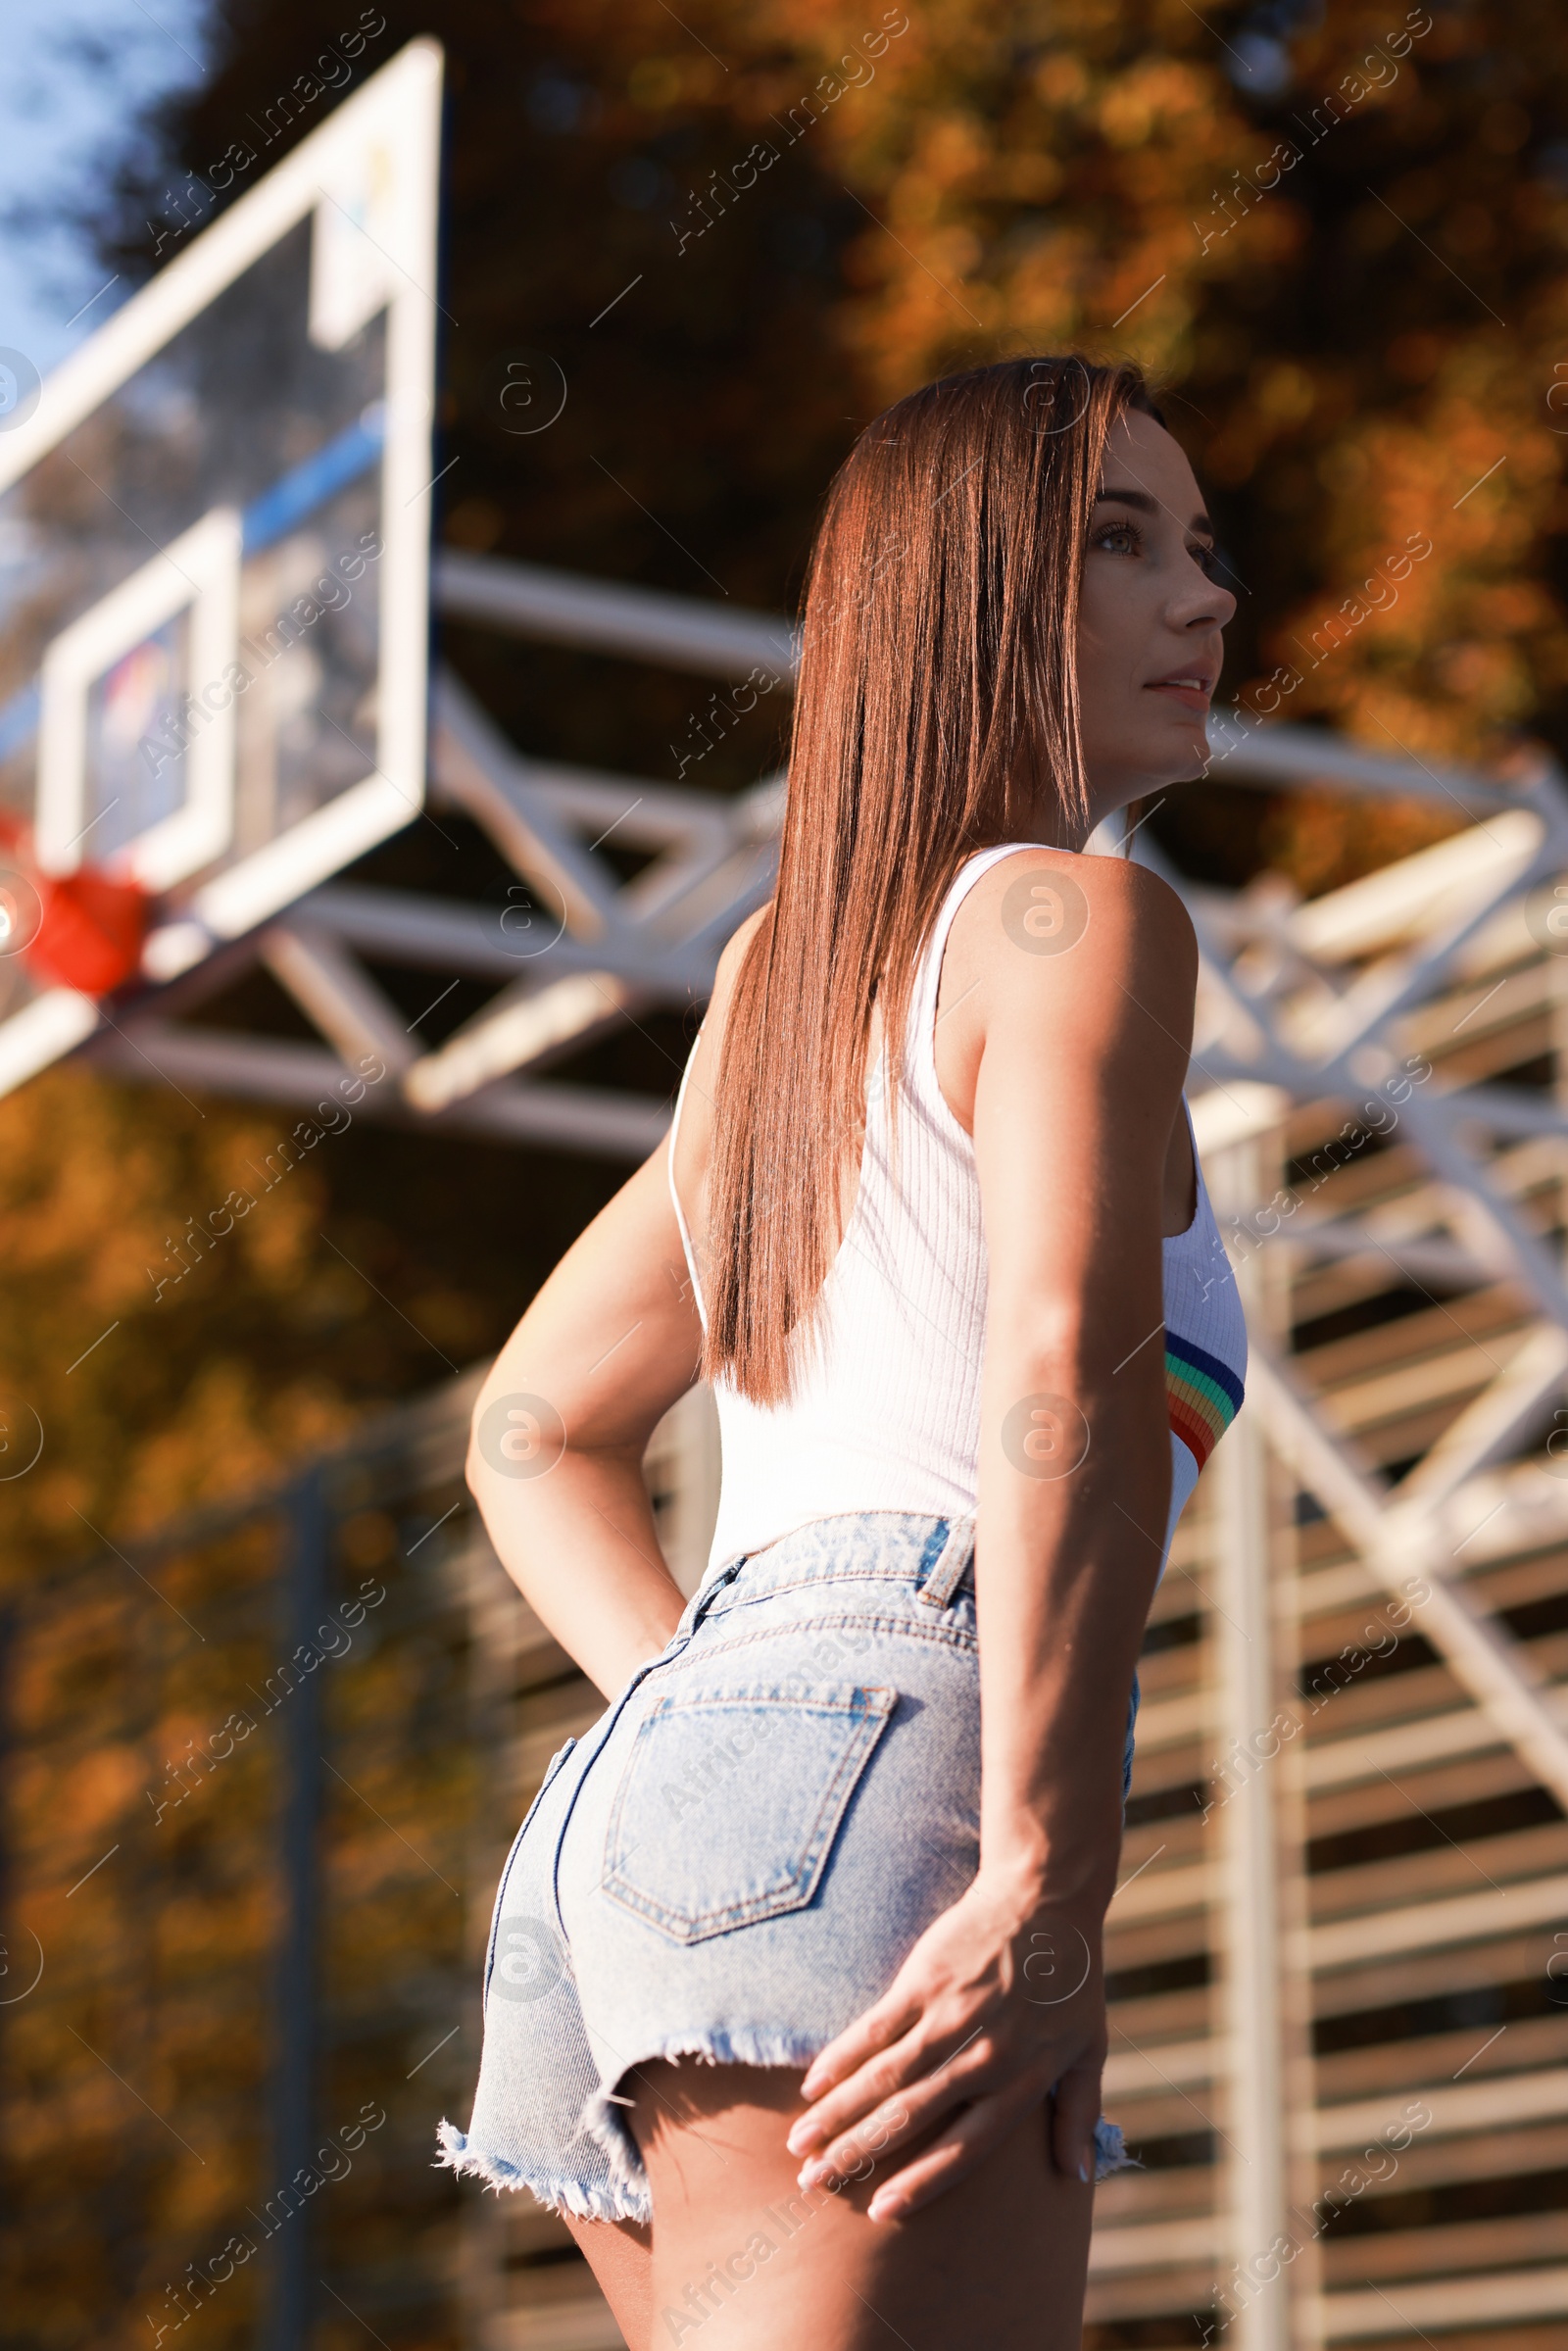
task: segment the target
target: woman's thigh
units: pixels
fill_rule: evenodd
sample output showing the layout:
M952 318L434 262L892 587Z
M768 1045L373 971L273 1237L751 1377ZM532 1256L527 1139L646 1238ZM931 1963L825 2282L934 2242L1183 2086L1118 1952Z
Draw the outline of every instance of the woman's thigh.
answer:
M566 2213L564 2223L585 2257L630 2351L651 2351L656 2341L651 2294L651 2229L648 2224L629 2221L615 2223L583 2220Z
M656 2214L650 2293L653 2345L701 2343L709 2351L879 2351L900 2338L913 2351L952 2351L974 2344L1004 2351L1079 2351L1093 2189L1056 2172L1050 2157L1044 2107L1027 2117L1009 2139L960 2183L902 2222L872 2223L865 2209L882 2172L876 2165L838 2192L800 2190L784 2134L803 2107L800 2070L657 2061L626 2077L632 2123L652 2186Z

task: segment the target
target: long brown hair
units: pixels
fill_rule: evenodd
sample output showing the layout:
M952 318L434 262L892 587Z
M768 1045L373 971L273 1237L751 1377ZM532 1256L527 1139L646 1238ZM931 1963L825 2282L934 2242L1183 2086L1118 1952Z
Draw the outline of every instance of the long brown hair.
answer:
M880 1004L891 1117L917 954L954 876L972 852L1029 834L1054 794L1062 837L1080 837L1088 816L1074 661L1080 567L1109 430L1128 407L1159 416L1139 369L1071 356L1008 361L938 381L898 401L861 433L830 487L808 568L778 884L744 956L729 1004L717 1082L708 1205L706 1378L725 1376L758 1403L781 1402L792 1392L792 1337L809 1321L841 1236L841 1185L847 1151L860 1135L872 1003Z

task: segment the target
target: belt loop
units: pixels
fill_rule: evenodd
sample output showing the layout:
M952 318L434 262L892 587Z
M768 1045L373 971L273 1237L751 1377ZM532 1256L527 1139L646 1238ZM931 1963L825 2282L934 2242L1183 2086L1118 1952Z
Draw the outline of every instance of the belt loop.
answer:
M975 1517L969 1514L960 1514L951 1519L946 1541L918 1593L920 1602L938 1608L947 1608L974 1556Z
M695 1598L695 1609L690 1630L694 1632L720 1592L732 1584L746 1564L748 1555L744 1553L718 1570Z

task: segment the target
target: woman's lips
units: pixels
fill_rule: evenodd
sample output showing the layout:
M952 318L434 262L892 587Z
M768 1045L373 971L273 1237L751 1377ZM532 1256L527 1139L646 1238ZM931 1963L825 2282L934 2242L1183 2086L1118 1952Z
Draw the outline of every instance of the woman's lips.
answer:
M1193 710L1207 713L1212 691L1206 687L1188 685L1164 680L1153 682L1145 689L1166 695Z

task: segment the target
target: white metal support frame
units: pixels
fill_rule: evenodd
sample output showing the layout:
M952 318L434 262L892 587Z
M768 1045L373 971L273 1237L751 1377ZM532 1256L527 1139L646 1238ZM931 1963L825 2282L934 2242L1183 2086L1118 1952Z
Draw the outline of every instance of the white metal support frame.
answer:
M1369 758L1282 726L1251 736L1226 717L1215 725L1216 751L1238 780L1333 784L1373 795L1396 790L1481 816L1475 827L1319 902L1288 907L1267 887L1234 898L1184 888L1203 954L1192 1087L1200 1147L1231 1167L1239 1151L1280 1135L1298 1109L1338 1105L1372 1130L1395 1127L1428 1171L1408 1214L1376 1211L1364 1221L1313 1210L1311 1185L1228 1205L1243 1291L1263 1248L1286 1247L1303 1261L1381 1261L1418 1286L1502 1281L1522 1299L1528 1318L1489 1379L1396 1484L1372 1471L1250 1314L1249 1402L1217 1460L1220 1557L1254 1553L1251 1579L1229 1573L1224 1606L1241 1624L1225 1636L1221 1731L1238 1741L1262 1732L1272 1710L1259 1677L1266 1569L1254 1485L1260 1437L1339 1527L1373 1577L1394 1594L1424 1588L1415 1622L1484 1719L1568 1809L1568 1708L1534 1657L1476 1592L1472 1571L1568 1534L1568 1487L1531 1451L1568 1387L1568 1297L1557 1252L1511 1180L1511 1153L1568 1131L1560 1100L1519 1087L1458 1085L1408 1052L1412 1020L1457 987L1557 951L1542 909L1568 861L1568 791L1545 758L1510 784ZM1279 1934L1268 1774L1257 1774L1235 1799L1224 1935L1232 1966L1231 2131L1240 2154L1230 2254L1239 2265L1266 2252L1281 2211L1292 2150L1284 2101L1268 2129L1265 2103L1285 2065L1281 1980L1348 1957L1375 1932L1396 1948L1472 1932L1493 1916L1435 1903L1396 1926L1379 1919ZM1349 2333L1406 2333L1412 2306L1376 2296L1273 2290L1248 2301L1228 2331L1242 2351L1316 2346ZM1568 2315L1568 2280L1523 2276L1521 2309ZM1534 1893L1554 1916L1564 1888L1550 1882L1493 1895L1522 1925ZM1321 2150L1344 2144L1332 2111L1300 2119ZM1480 2280L1453 2279L1452 2310L1491 2308Z
M1281 1959L1281 1911L1275 1788L1268 1773L1256 1773L1241 1786L1222 1813L1223 1933L1231 2037L1231 2094L1226 2151L1235 2261L1273 2243L1287 2222L1289 2150L1278 2123L1285 2106L1287 2047ZM1266 1447L1262 1408L1250 1394L1215 1457L1219 1534L1214 1571L1220 1592L1216 1612L1225 1750L1273 1719L1277 1705ZM1258 1198L1261 1138L1250 1135L1217 1153L1210 1186L1220 1214L1242 1212ZM1265 2282L1242 2319L1246 2351L1291 2351L1290 2290L1281 2271ZM1250 1329L1261 1323L1261 1267L1255 1258L1236 1269Z
M771 776L734 797L529 759L516 750L456 674L443 667L433 681L429 804L435 822L446 809L476 822L519 880L514 903L490 906L336 879L321 884L238 945L151 994L91 1049L97 1061L144 1077L150 1064L175 1082L308 1105L369 1053L385 1061L392 1079L365 1096L366 1115L628 1158L654 1149L667 1122L666 1101L564 1083L538 1084L537 1074L653 1005L683 1006L707 999L724 940L771 887L784 778ZM468 557L440 559L434 573L438 605L466 618L732 680L788 678L795 659L789 624L760 615L723 613L669 596ZM285 1043L171 1019L233 979L240 960L262 960L320 1032L320 1045ZM367 961L495 982L497 991L471 1019L437 1047L422 1049ZM650 855L628 882L593 845L612 833L616 846Z
M1520 1135L1568 1134L1568 1122L1550 1099L1494 1086L1426 1093L1396 1075L1405 1064L1399 1017L1466 970L1466 957L1489 930L1525 929L1524 897L1568 868L1568 790L1544 759L1525 789L1493 794L1495 811L1528 813L1527 832L1487 823L1360 885L1339 952L1375 957L1346 988L1338 956L1310 904L1282 928L1294 953L1255 956L1276 941L1231 908L1228 939L1206 893L1186 892L1203 950L1203 1013L1193 1059L1199 1140L1277 1130L1293 1105L1334 1100L1374 1110L1394 1078L1397 1114L1442 1186L1443 1225L1419 1238L1447 1240L1455 1266L1483 1263L1520 1284L1540 1316L1527 1342L1401 1484L1385 1492L1361 1467L1255 1332L1250 1382L1262 1400L1272 1443L1392 1591L1418 1569L1435 1586L1421 1622L1457 1676L1568 1807L1568 1717L1544 1691L1512 1637L1469 1603L1452 1553L1471 1527L1482 1473L1548 1422L1568 1365L1568 1297L1559 1263L1498 1181L1495 1147ZM1319 1231L1307 1215L1288 1229L1293 1245L1329 1253L1372 1248L1399 1259L1399 1241L1345 1228ZM1453 787L1425 768L1406 771L1406 788L1426 799ZM1370 789L1387 789L1393 763L1369 759ZM1472 807L1486 789L1475 777L1453 778ZM1242 1245L1259 1246L1258 1228L1241 1219ZM1413 915L1399 906L1413 879L1420 894ZM1548 1487L1545 1505L1560 1492L1568 1526L1568 1488ZM1353 781L1342 751L1339 780Z

